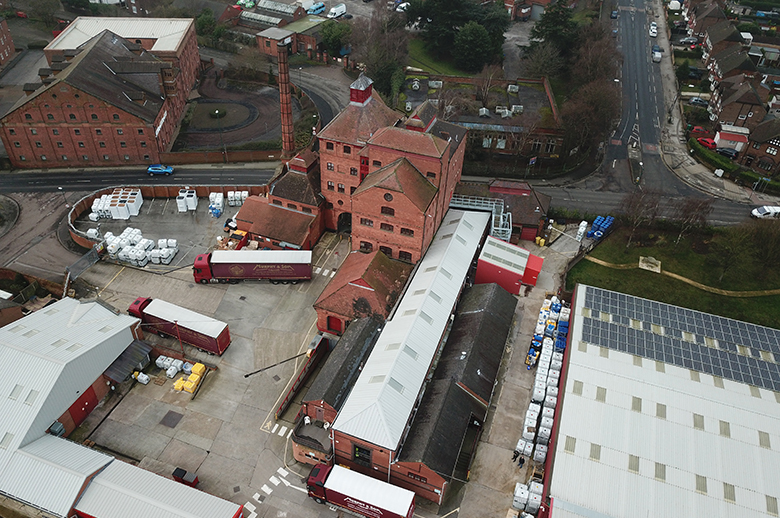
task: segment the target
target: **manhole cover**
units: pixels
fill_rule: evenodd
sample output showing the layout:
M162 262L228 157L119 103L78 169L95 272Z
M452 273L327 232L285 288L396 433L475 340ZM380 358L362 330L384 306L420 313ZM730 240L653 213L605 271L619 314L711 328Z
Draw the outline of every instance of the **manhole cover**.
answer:
M280 381L281 378L277 375L274 375L273 378L274 381L276 382Z
M240 490L240 486L235 486L233 489L234 493L238 493Z
M164 425L171 428L175 428L184 415L173 411L168 411L167 413L160 422L160 424Z

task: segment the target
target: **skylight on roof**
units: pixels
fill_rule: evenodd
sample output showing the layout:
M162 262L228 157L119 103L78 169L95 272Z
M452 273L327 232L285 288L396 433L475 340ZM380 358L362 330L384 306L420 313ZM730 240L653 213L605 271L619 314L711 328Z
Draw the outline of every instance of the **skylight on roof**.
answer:
M106 333L112 330L113 328L113 326L109 325L107 325L102 328L98 330L99 332Z
M60 338L51 344L52 347L56 348L61 346L68 342L69 341L63 338Z
M19 324L8 330L13 333L17 333L21 331L27 327L22 324Z
M403 393L404 389L403 385L392 377L390 377L388 381L388 385L400 393Z
M84 345L79 343L74 343L66 349L67 351L71 352L75 351L79 349Z
M32 389L28 394L28 395L24 402L27 406L28 405L32 406L35 402L39 393L37 390Z
M39 333L39 330L35 329L32 329L23 334L23 336L27 337L31 337Z
M16 384L12 390L9 396L9 399L16 400L17 400L19 396L20 396L23 389L22 385Z
M0 449L8 449L12 440L14 436L10 432L6 432L3 437L0 441Z

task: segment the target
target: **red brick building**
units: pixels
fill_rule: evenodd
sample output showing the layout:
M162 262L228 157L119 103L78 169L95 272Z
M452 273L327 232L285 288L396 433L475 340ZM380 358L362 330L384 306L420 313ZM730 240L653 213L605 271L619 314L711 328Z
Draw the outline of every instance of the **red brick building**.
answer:
M780 119L775 118L771 118L759 124L750 134L748 143L745 149L740 153L739 162L746 166L751 168L763 176L774 177L780 172L780 158L777 157L780 150Z
M24 85L28 96L20 100L2 120L2 137L13 166L21 168L33 167L94 166L158 163L160 153L170 149L190 93L198 78L200 64L193 19L96 18L79 17L44 49L50 67L39 70L41 82Z
M15 48L7 22L4 18L0 22L0 66L4 66L14 56Z
M412 265L390 259L380 251L367 254L353 251L348 256L315 303L314 307L317 313L317 326L320 331L340 335L344 332L349 322L355 319L370 316L386 319L389 315L406 282L412 269Z
M24 85L27 97L20 99L0 121L3 141L14 168L40 168L74 166L110 166L134 164L151 164L159 161L159 154L170 148L187 95L177 89L179 75L172 63L159 59L138 45L105 30L84 44L70 61L54 62L51 67L40 71L42 83Z
M306 150L298 154L283 167L282 172L271 181L268 190L268 197L254 196L247 198L235 218L238 229L249 233L249 238L261 242L260 246L274 250L294 249L311 250L320 238L324 229L321 210L324 199L320 193L318 161L316 153Z
M378 247L389 257L416 263L423 254L445 214L455 186L460 178L465 147L466 129L437 119L434 110L428 110L425 102L404 123L400 122L399 114L387 107L372 89L372 81L362 74L350 87L350 104L318 134L320 149L321 190L325 200L325 227L331 229L352 229L352 248L370 252Z

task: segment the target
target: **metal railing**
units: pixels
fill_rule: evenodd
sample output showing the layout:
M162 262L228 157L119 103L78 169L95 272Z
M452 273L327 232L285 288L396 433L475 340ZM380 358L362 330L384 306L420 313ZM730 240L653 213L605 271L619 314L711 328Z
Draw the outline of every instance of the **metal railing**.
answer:
M512 225L511 212L505 212L504 200L454 194L451 199L450 203L450 207L460 209L486 211L492 212L490 235L497 238L505 241L509 241L512 231Z

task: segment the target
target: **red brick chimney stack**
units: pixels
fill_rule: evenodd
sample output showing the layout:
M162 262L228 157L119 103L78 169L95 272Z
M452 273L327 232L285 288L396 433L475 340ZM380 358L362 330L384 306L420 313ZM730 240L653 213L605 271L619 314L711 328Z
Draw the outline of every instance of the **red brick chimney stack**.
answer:
M287 157L292 157L294 150L294 130L292 114L290 79L288 60L287 54L288 52L287 45L281 42L277 42L278 62L278 82L280 95L281 115L282 147L283 155Z

